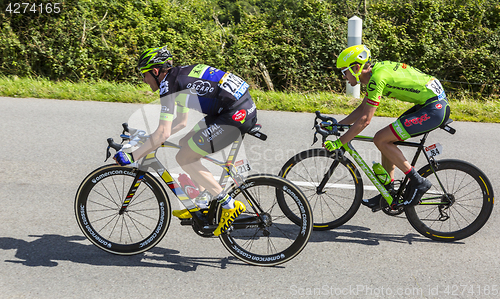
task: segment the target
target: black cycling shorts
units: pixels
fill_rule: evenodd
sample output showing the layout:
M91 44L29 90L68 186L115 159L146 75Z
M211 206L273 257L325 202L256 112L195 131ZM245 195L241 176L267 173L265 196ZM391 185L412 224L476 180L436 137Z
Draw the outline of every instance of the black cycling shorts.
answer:
M198 123L192 130L196 132L188 141L189 148L203 156L219 151L232 143L242 135L248 132L256 124L257 118L256 106L247 91L245 95L239 100L220 114L214 117L207 116Z
M399 140L403 140L420 135L435 129L448 120L450 113L450 109L449 104L446 98L439 99L438 97L434 97L426 101L425 105L415 105L400 116L395 122L390 125L390 128L395 135Z

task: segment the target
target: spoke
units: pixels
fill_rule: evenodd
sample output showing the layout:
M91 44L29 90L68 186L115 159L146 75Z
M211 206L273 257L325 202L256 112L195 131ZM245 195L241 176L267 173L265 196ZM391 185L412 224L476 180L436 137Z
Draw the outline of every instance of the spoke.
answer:
M271 226L277 230L277 231L281 232L282 235L288 240L290 244L294 242L289 240L291 239L289 238L294 237L295 233L293 232L288 233L288 234L283 230L279 227L279 224L273 224L273 226ZM293 224L289 224L287 225L292 225L296 226ZM286 225L288 224L284 224L282 225Z
M107 209L99 210L92 209L91 211L106 211L108 210L115 211L119 210L119 207L111 207L101 203L94 200L88 200L89 203L92 203L100 206L105 208Z
M243 237L249 238L248 240L244 241L241 247L245 248L249 253L253 245L254 241L258 239L256 236L259 231L260 230L256 229L254 234L250 236L240 236ZM234 240L234 237L233 238Z
M111 217L108 222L103 225L100 230L97 231L100 232L105 228L115 219L119 218L119 216L117 213L116 215L112 215L104 217L101 218L93 221L95 223L100 221L103 220L107 219Z
M449 212L450 219L453 219L453 223L455 223L458 228L459 229L463 228L462 227L458 221L457 217L454 216L454 210L458 215L463 216L455 209L451 210L451 208ZM449 224L449 231L452 231L452 221L450 221Z
M141 231L137 225L137 224L141 225L147 229L149 230L149 228L140 222L131 217L128 213L126 215L130 220L133 226L137 232L141 237L142 238L144 238L144 236ZM131 234L130 228L126 225L127 231L131 240L132 243L133 241ZM124 223L126 224L126 222Z
M118 204L116 205L121 207L122 203L122 200L121 200L124 196L123 197L124 191L122 191L121 195L120 193L118 189L119 189L116 182L114 177L111 177L113 184L115 188L116 194L117 192L117 197L120 201L120 202L115 204ZM122 178L122 189L124 189L125 184L125 180L126 178L124 175ZM110 192L108 191L106 187L105 188L108 193L112 197Z
M278 252L278 250L274 244L271 238L267 237L267 253L269 254Z
M148 215L139 212L150 211L155 211L158 209L154 208L149 208L151 209L134 210L128 210L128 214L136 214L143 217L148 218L154 221L156 221L157 218L156 217L152 217ZM128 216L131 217L131 215Z
M136 193L132 199L129 203L129 206L131 206L137 199L138 198L142 195L141 194L147 190L148 190L147 188L143 188L140 193ZM154 194L153 196L148 199L155 198Z
M123 217L119 217L118 217L116 222L115 220L115 223L113 227L110 231L109 236L108 234L108 239L111 239L111 237L118 223L120 218L122 218L122 222L123 221Z
M143 227L148 230L151 228L141 222L143 221L140 221L135 218L131 217L131 216L128 212L127 215L128 219L129 218L136 229L141 235L142 237L142 233L140 231L139 227L136 225L139 225Z
M126 231L130 240L131 243L135 242L134 241L132 237L132 234L128 226L126 220L125 222L125 217L123 217L123 221L122 222L124 225L126 229ZM143 238L143 237L140 231L138 231L142 238ZM133 220L132 223L133 225ZM123 229L123 224L122 227ZM128 217L128 214L127 215Z
M120 207L120 206L113 198L106 187L101 183L103 187L107 192L109 195L109 197L103 194L98 191L97 192L94 187L92 190L92 192L96 193L105 199L112 203L118 207Z
M150 197L140 201L137 201L136 198L137 198L141 195L140 194L135 196L134 197L133 202L132 200L127 208L134 207L143 203L150 200L156 200L156 197L154 195Z
M92 222L98 222L111 218L109 217L113 218L118 216L118 214L117 213L114 213L110 214L106 216L100 217L102 218L93 219ZM100 212L104 210L88 210L88 212L96 212L94 211Z

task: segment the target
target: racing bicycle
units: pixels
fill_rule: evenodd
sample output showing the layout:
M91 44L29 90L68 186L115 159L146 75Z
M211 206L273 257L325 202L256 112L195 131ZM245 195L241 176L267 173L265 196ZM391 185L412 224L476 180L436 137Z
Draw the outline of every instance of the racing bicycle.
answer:
M309 201L313 210L314 230L329 230L344 224L354 216L360 206L363 196L363 181L357 167L346 155L347 152L382 195L380 206L385 213L394 216L404 212L408 221L420 234L433 240L446 241L454 241L468 237L480 230L487 221L493 209L494 197L492 185L484 173L471 163L454 159L435 159L442 151L442 146L438 143L425 147L426 140L430 132L423 134L419 142L399 141L394 143L400 146L417 148L411 164L413 167L423 152L428 164L418 170L419 174L431 181L433 187L424 194L419 204L415 206L404 207L400 204L404 197L408 180L407 176L395 181L391 188L385 187L349 141L347 150L343 148L330 152L323 148L313 148L299 153L288 160L283 166L279 175L301 186ZM323 143L330 136L339 137L344 130L351 126L338 124L335 118L322 115L317 110L314 125L315 130L313 144L318 140L317 134L321 135ZM440 128L453 135L457 131L449 125L453 120L447 120ZM373 137L357 135L354 140L358 141L373 142ZM286 203L281 204L288 215L295 215L292 207L286 210ZM291 217L298 224L299 218Z
M98 248L117 255L131 255L145 252L159 243L166 234L171 218L171 207L169 198L159 178L163 181L191 214L193 218L181 220L181 225L191 226L196 233L203 237L213 237L213 231L217 228L222 210L221 205L213 199L208 208L200 210L156 157L158 149L144 157L142 161L131 166L121 166L114 164L102 166L91 172L83 181L77 191L75 201L75 210L77 222L84 235ZM243 137L233 142L226 161L220 161L208 156L203 158L223 168L219 182L224 189L231 180L228 192L232 197L245 203L247 210L236 218L226 233L221 234L219 238L227 250L238 259L250 264L262 266L273 266L289 261L302 251L309 239L313 227L312 212L306 197L299 188L285 179L274 175L264 174L255 174L245 177L237 171L235 159L242 143ZM107 159L111 156L110 149L125 150L142 143L148 138L145 131L130 128L125 122L123 125L122 142L129 141L126 145L118 144L108 137ZM293 217L300 221L296 224L280 209L282 205L300 212ZM256 124L248 134L264 140L268 137L259 131L261 126ZM179 145L167 141L160 146L179 149ZM156 172L159 179L149 171L151 169ZM250 169L243 165L239 169ZM277 204L278 198L281 204Z

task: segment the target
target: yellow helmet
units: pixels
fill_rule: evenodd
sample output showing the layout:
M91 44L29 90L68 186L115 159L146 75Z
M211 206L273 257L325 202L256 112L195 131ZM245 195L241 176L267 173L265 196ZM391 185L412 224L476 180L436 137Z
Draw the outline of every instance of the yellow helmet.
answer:
M359 76L361 73L365 64L371 60L371 56L370 51L366 46L362 45L356 45L348 48L341 52L337 59L336 64L337 68L348 67L356 63L360 64L360 69L356 74L350 69L351 74L355 77L359 84Z

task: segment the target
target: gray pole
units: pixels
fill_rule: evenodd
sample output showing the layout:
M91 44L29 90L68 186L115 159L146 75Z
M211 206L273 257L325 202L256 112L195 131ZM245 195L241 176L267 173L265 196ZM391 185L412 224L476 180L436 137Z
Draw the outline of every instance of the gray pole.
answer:
M362 44L362 19L356 16L354 16L348 20L348 47ZM355 98L360 98L360 84L353 87L346 81L346 92L347 96L351 96Z

